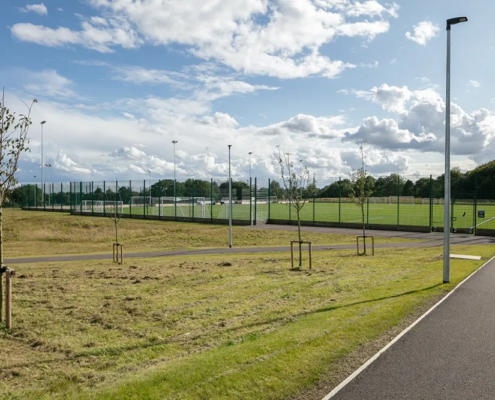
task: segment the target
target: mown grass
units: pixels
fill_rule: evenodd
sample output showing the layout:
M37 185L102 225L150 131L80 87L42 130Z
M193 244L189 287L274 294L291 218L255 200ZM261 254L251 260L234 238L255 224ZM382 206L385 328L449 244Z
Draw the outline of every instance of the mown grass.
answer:
M357 257L350 251L315 252L313 270L294 271L290 269L287 254L190 257L159 259L136 259L123 266L115 266L105 261L22 265L17 266L17 277L14 282L14 330L0 335L0 398L11 399L49 398L146 399L279 399L295 396L324 378L331 385L335 384L344 358L401 322L409 315L449 290L493 254L493 249L487 246L453 247L454 253L482 255L483 261L452 260L452 285L442 285L442 264L440 248L378 250L376 257Z
M73 216L61 213L23 211L13 209L4 210L4 258L35 256L111 252L114 239L114 224L109 218L99 217ZM119 241L124 244L124 252L224 247L228 246L228 226L216 225L123 219L119 226ZM235 247L289 245L290 240L296 239L296 233L287 231L269 231L247 227L234 227L233 234ZM316 244L349 244L355 242L355 235L340 235L308 232L304 234L304 240L309 240ZM377 238L377 243L404 242L408 240L397 238Z

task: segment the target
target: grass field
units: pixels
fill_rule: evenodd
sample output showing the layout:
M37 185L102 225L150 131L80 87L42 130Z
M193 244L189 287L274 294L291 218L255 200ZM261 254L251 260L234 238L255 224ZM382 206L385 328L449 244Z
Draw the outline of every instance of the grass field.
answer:
M13 209L4 210L4 258L35 256L111 252L114 235L113 223L109 218L78 216L59 213L24 211ZM131 252L224 247L228 247L228 227L221 225L182 223L133 219L123 219L120 223L120 241L124 246L125 252ZM270 231L246 227L233 227L233 239L235 247L266 246L288 246L290 241L297 238L296 233L284 231ZM349 244L355 242L355 235L334 235L304 232L304 238L316 244ZM377 238L378 243L407 241L396 238Z
M398 208L397 204L371 204L365 210L367 223L372 224L411 226L430 226L430 204L400 204ZM228 219L228 205L202 205L178 204L177 209L171 204L163 207L153 206L146 207L142 206L123 207L123 212L135 215L159 215L173 217L177 212L177 217ZM354 203L341 203L339 220L339 203L306 203L302 211L302 220L309 221L355 223L361 222L360 210ZM475 226L485 229L495 229L495 205L479 203L477 209L485 211L485 219L480 219L475 216L473 204L454 203L452 215L454 219L453 228L471 228ZM271 219L296 220L295 209L289 210L289 204L279 203L272 203L268 212L268 204L257 204L256 211L253 204L251 214L249 205L233 204L233 219L248 220L256 215L261 220ZM443 227L443 215L444 209L443 205L434 205L432 213L432 227ZM97 207L96 211L103 212L103 207Z
M442 285L442 264L440 248L379 250L375 257L356 257L351 251L315 252L313 271L290 271L287 254L184 257L161 259L134 259L122 267L104 261L19 265L14 283L14 328L11 334L0 332L0 399L70 398L75 399L295 399L323 379L331 387L374 350L370 342L381 345L377 338L388 338L394 328L399 329L407 317L423 309L465 277L493 254L493 247L476 246L468 248L453 247L453 253L483 255L484 261L452 260L452 285Z

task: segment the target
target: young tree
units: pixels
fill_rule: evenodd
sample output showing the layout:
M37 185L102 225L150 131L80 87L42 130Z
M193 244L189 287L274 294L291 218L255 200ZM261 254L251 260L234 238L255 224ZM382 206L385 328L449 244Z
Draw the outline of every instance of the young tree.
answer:
M366 254L366 235L365 212L365 207L370 196L372 195L374 187L374 180L368 179L368 175L365 167L364 156L364 142L361 141L356 144L358 144L362 163L360 168L351 172L350 175L350 180L349 195L353 202L359 207L361 211L362 225L364 241L364 254Z
M302 247L301 224L301 212L307 202L314 197L317 189L315 175L311 176L308 168L301 163L301 165L298 169L290 160L290 153L284 153L283 156L279 153L279 162L281 173L281 177L285 188L286 198L289 202L289 207L293 207L296 213L298 224L299 254L299 267L302 267Z
M17 183L15 175L18 169L18 162L22 153L29 151L28 147L29 141L27 135L32 122L30 117L32 108L37 101L35 98L30 105L26 105L27 110L25 114L20 114L17 118L15 112L11 112L5 103L5 93L3 90L0 105L0 267L3 267L4 256L3 247L3 206L11 191ZM3 297L2 279L0 279L0 322L1 320L1 312L3 304Z

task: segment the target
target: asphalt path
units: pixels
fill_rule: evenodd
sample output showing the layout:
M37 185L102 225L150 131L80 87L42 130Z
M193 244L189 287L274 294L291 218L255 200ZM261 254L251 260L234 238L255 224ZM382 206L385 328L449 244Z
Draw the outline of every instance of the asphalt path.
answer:
M264 247L216 248L208 249L160 251L124 253L124 259L137 258L148 258L182 256L209 255L253 254L287 252L291 250L289 246L276 246L274 247ZM437 247L443 245L443 233L418 233L391 231L368 231L368 235L378 237L425 240L422 242L407 242L376 244L374 248L402 248ZM106 254L82 254L58 256L52 256L32 257L5 259L4 264L16 264L71 261L98 260L112 259L112 253ZM451 245L458 245L495 244L495 237L487 237L459 234L451 235ZM333 234L359 235L362 231L353 229L330 228L320 227L302 227L302 231ZM345 250L357 248L355 244L349 245L316 245L312 246L313 251ZM252 227L248 227L244 229L259 229L286 230L290 231L297 230L296 226L278 225L259 225Z
M277 247L221 248L190 250L156 251L150 252L124 253L124 259L135 258L147 258L162 257L185 256L208 255L221 255L270 253L289 252L291 247L285 246ZM18 264L65 261L94 260L99 260L112 259L112 254L81 254L79 255L55 256L33 257L6 259L4 264ZM415 247L432 247L439 246L443 243L436 241L430 242L415 242L409 243L405 242L399 243L375 244L375 248L392 248ZM356 249L356 244L351 245L320 245L312 246L312 251L320 251L341 250Z
M366 369L332 398L332 400L393 400L410 399L433 400L466 400L495 399L495 261L491 261L462 285L448 298L384 353Z

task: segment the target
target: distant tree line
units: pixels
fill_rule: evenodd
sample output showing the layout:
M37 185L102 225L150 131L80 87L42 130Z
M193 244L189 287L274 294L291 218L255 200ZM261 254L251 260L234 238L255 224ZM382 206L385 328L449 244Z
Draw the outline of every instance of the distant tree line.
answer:
M374 188L371 197L410 196L421 198L444 198L444 174L432 180L428 178L421 178L414 182L397 174L391 174L377 178L367 176L369 186ZM495 160L464 173L458 168L451 170L452 196L459 198L474 198L475 194L478 198L495 199ZM162 179L155 183L150 188L140 187L131 187L120 182L116 192L115 183L107 181L105 191L100 187L96 187L91 194L90 183L83 183L83 191L82 200L114 200L118 198L127 204L132 196L172 197L174 193L174 181L170 179ZM228 197L228 181L220 183L215 181L194 179L189 179L183 182L176 182L176 197L203 197L218 200L224 197ZM19 206L27 203L28 197L30 205L38 204L42 204L42 192L39 184L36 191L34 185L22 185L11 191L5 203L5 207ZM346 178L316 190L316 197L330 198L349 197L351 184L350 180ZM70 195L65 184L64 191L60 191L60 185L54 184L54 193L50 195L45 192L45 204L70 204ZM258 195L274 196L281 200L286 198L285 190L277 180L271 180L270 187L258 185L257 190ZM249 196L249 184L245 181L234 181L232 187L233 200L240 200ZM308 196L307 192L303 191L303 196Z

